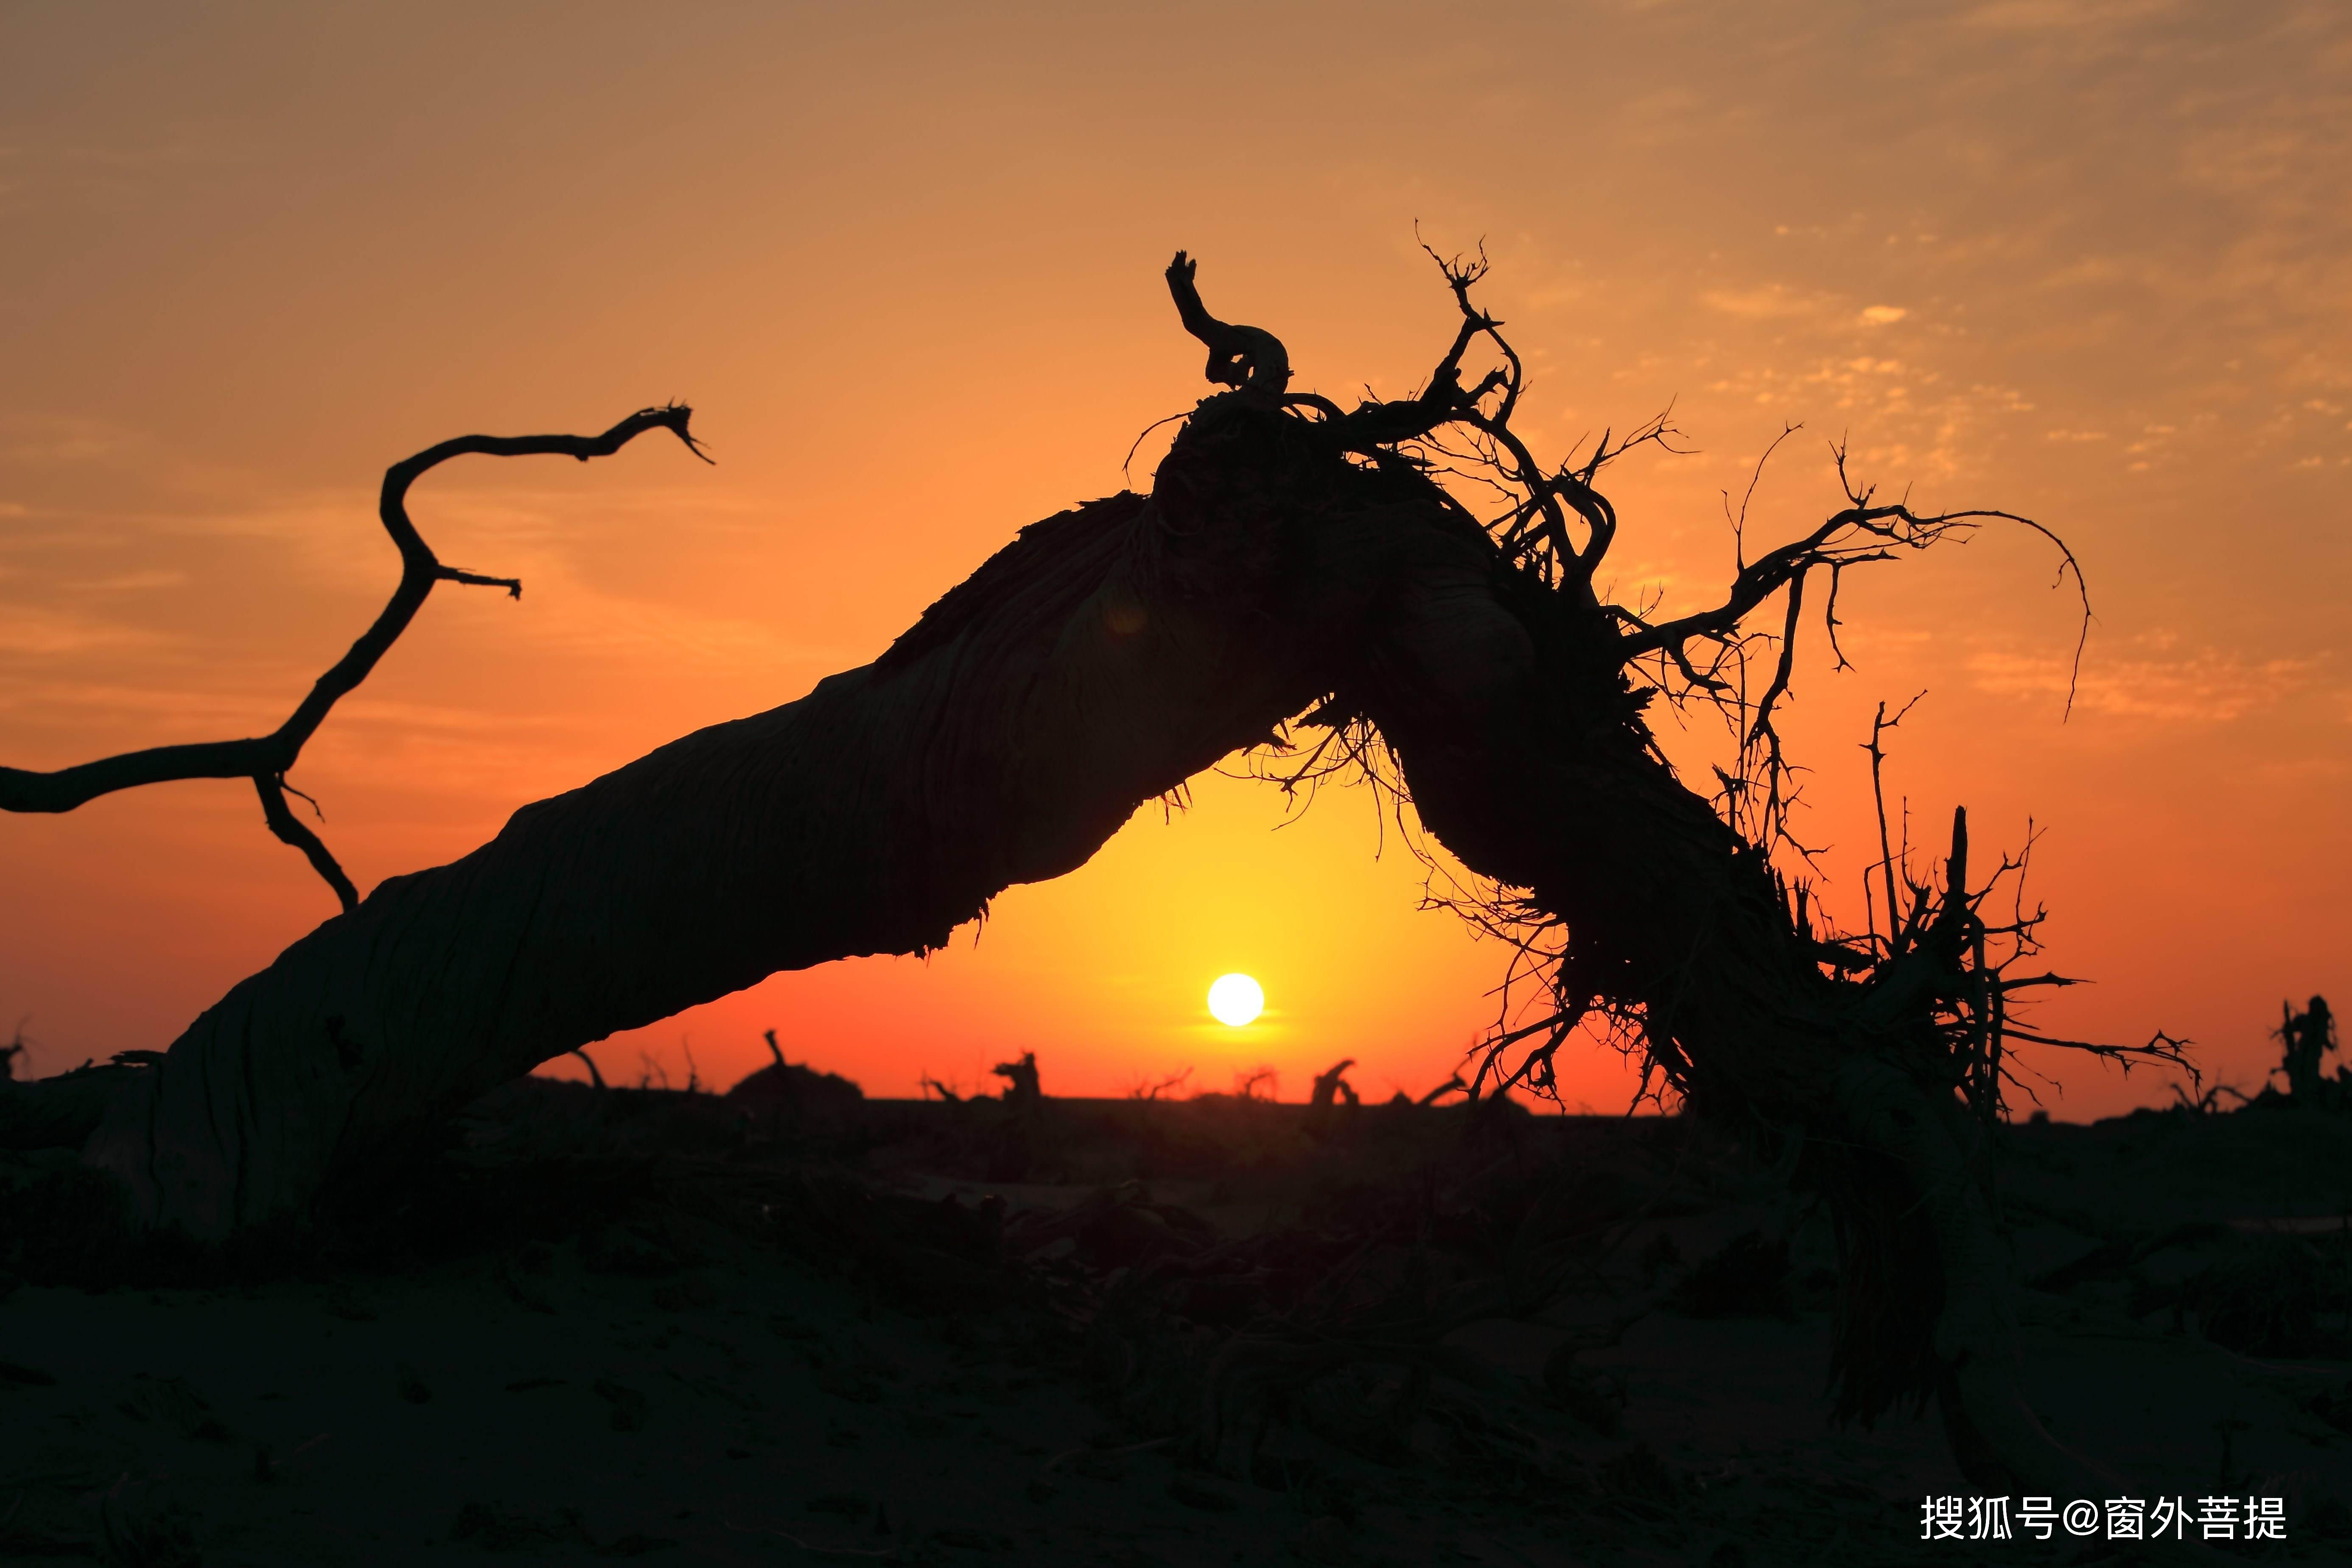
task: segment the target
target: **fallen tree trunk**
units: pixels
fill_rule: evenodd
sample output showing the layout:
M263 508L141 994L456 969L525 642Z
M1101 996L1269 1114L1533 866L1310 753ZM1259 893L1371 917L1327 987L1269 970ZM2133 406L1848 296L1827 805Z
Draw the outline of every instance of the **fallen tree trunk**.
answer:
M932 950L1004 887L1076 868L1143 803L1294 720L1393 753L1424 823L1467 866L1507 889L1495 907L1568 935L1547 977L1559 1003L1540 1060L1596 1005L1637 1021L1648 1052L1695 1109L1805 1147L1801 1173L1831 1198L1848 1265L1838 1364L1844 1409L1868 1419L1904 1397L1942 1396L1958 1449L1983 1473L2080 1491L2096 1473L2043 1436L2023 1401L1975 1121L1956 1089L1951 1034L1985 974L1960 847L1940 905L1919 888L1911 920L1864 959L1817 939L1757 845L1674 775L1641 718L1658 685L1628 676L1643 656L1707 689L1688 646L1735 647L1742 616L1786 588L1791 642L1805 575L1926 543L1974 513L1925 519L1861 496L1814 535L1744 568L1724 608L1655 626L1599 600L1590 584L1616 519L1590 486L1606 443L1582 468L1541 472L1508 430L1518 363L1466 294L1476 273L1448 269L1465 324L1423 395L1351 411L1287 391L1285 356L1272 336L1209 318L1181 254L1169 281L1223 393L1188 419L1146 497L1120 495L1037 523L936 605L880 658L771 712L696 732L572 793L521 809L492 842L449 866L389 880L228 993L153 1064L119 1070L82 1156L121 1180L137 1224L211 1242L301 1218L330 1183L382 1165L419 1125L569 1049L790 970L853 954ZM1498 522L1482 522L1433 481L1409 445L1462 426L1524 500ZM1486 334L1508 365L1465 392L1457 376L1465 346ZM1763 734L1787 675L1787 648L1748 740Z
M1318 552L1311 527L1275 540L1244 533L1205 509L1122 495L1039 523L950 595L874 665L827 679L799 702L689 735L576 791L520 809L491 843L447 867L391 879L235 988L118 1094L85 1151L88 1163L122 1177L140 1221L209 1240L303 1214L324 1183L397 1146L404 1132L577 1046L749 985L771 973L853 955L936 949L1003 888L1076 868L1144 802L1265 733L1317 694L1323 649L1351 640L1361 603L1343 570L1305 570L1300 591L1278 592L1280 577Z

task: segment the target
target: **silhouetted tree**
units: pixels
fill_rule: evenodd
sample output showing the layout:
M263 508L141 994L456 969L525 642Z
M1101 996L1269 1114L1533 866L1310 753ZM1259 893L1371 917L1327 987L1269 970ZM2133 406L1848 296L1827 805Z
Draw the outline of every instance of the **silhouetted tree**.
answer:
M1016 1060L997 1063L991 1070L992 1075L1007 1079L1003 1100L1016 1108L1033 1108L1042 1100L1042 1089L1034 1052L1025 1052Z
M116 1177L135 1223L214 1241L306 1214L324 1185L383 1164L418 1125L562 1053L789 970L858 954L935 950L1003 889L1080 866L1136 809L1229 753L1254 747L1288 788L1349 768L1408 795L1430 831L1486 884L1455 906L1506 938L1547 999L1539 1020L1498 1030L1467 1092L1550 1081L1554 1054L1588 1018L1618 1027L1690 1107L1780 1146L1835 1215L1845 1275L1834 1364L1843 1410L1866 1419L1902 1401L1939 1397L1961 1459L1979 1476L2080 1497L2114 1484L2047 1436L2027 1405L1985 1167L1984 1121L1998 1114L2011 993L2057 977L2011 975L2039 916L1988 914L1992 878L1973 881L1964 816L1937 872L1883 856L1884 917L1862 933L1836 933L1770 857L1786 837L1786 770L1775 728L1811 584L1832 639L1842 575L2010 513L1920 513L1851 483L1840 510L1807 535L1743 562L1720 605L1666 620L1611 602L1595 585L1619 522L1595 479L1612 458L1673 434L1659 421L1553 468L1538 463L1513 426L1524 383L1517 353L1470 296L1485 264L1440 263L1461 315L1455 339L1417 395L1349 407L1289 388L1286 355L1275 335L1213 317L1181 252L1166 280L1221 392L1188 416L1147 495L1119 494L1034 523L932 606L877 659L770 712L696 731L578 789L520 809L492 841L448 866L388 879L210 1007L159 1059L11 1090L10 1138L81 1142L85 1165ZM104 788L172 776L253 776L267 804L322 708L316 693L278 737L120 758L53 775L2 774L13 809L66 809ZM519 444L473 437L421 453L386 476L387 515L409 567L393 607L322 691L348 690L436 580L478 581L433 563L394 504L414 474L457 452L586 451L565 437ZM1654 744L1645 714L1656 700L1715 705L1733 722L1739 756L1711 797L1685 785ZM686 437L684 410L651 410L597 439L604 449L656 425ZM1750 653L1770 656L1760 689L1743 679ZM1777 637L1747 623L1777 599ZM1465 385L1473 347L1498 363Z
M1327 1110L1341 1102L1352 1107L1360 1103L1358 1092L1344 1076L1355 1064L1353 1058L1346 1058L1313 1078L1309 1100L1310 1107Z
M2324 996L2313 995L2305 1011L2297 1015L2289 1002L2282 1004L2283 1024L2276 1035L2284 1046L2284 1068L2288 1078L2291 1097L2306 1103L2317 1102L2326 1088L2322 1076L2323 1054L2336 1047L2335 1021Z

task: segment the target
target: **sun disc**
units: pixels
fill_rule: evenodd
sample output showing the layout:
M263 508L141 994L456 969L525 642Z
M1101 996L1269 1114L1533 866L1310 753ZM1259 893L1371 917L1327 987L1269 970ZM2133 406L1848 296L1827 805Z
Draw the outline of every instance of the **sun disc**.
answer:
M1215 980L1208 990L1207 1003L1210 1012L1222 1023L1233 1028L1246 1026L1259 1016L1265 1006L1265 995L1260 984L1249 975L1236 973L1223 975Z

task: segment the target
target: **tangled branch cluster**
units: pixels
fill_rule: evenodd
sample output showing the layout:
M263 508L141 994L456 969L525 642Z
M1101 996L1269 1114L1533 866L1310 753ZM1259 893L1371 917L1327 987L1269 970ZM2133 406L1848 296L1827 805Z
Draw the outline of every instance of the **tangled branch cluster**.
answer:
M1643 446L1680 453L1670 409L1616 439L1605 430L1588 452L1546 468L1512 425L1528 383L1523 360L1472 292L1489 269L1486 256L1445 258L1427 247L1461 314L1453 343L1417 395L1347 410L1317 395L1286 391L1287 361L1234 338L1219 361L1218 324L1192 299L1185 321L1208 342L1222 381L1325 425L1358 461L1410 465L1429 477L1443 502L1477 523L1511 567L1588 613L1579 618L1611 631L1588 657L1627 689L1627 722L1663 764L1642 712L1653 703L1714 715L1733 744L1730 766L1716 765L1715 810L1743 842L1775 862L1790 924L1829 977L1868 994L1885 1009L1927 1007L1950 1065L1951 1089L1988 1121L2000 1115L2010 1040L2079 1047L2125 1063L2151 1058L2187 1068L2179 1042L2160 1034L2146 1047L2120 1047L2059 1039L2020 1027L2009 1000L2021 991L2074 984L2059 974L2013 973L2035 953L2042 910L2023 905L2024 855L2004 858L1983 885L1970 887L1964 813L1942 864L1914 879L1907 843L1899 856L1883 839L1864 932L1839 932L1825 921L1814 897L1818 853L1793 837L1789 816L1801 790L1779 729L1813 589L1822 632L1839 668L1850 668L1839 641L1838 604L1846 571L1911 555L1998 521L2028 529L2052 542L2083 606L2074 659L2078 668L2091 614L2080 565L2062 538L2032 519L1992 508L1924 512L1853 479L1843 443L1831 449L1844 503L1806 534L1747 559L1746 515L1765 463L1798 426L1787 426L1766 451L1736 510L1725 500L1736 549L1735 577L1720 604L1671 618L1609 599L1597 575L1619 533L1618 513L1596 482L1606 466ZM1607 996L1580 978L1573 931L1521 891L1492 884L1463 886L1412 834L1402 773L1371 722L1332 699L1296 721L1324 732L1309 749L1286 736L1245 763L1253 775L1309 797L1323 781L1367 782L1429 873L1424 904L1450 910L1510 948L1496 1024L1478 1050L1473 1094L1522 1088L1556 1095L1558 1050L1585 1027L1644 1061L1643 1094L1657 1077L1676 1092L1686 1087L1688 1063L1642 1004ZM1881 784L1887 718L1883 705L1870 743L1874 784ZM1465 386L1465 356L1483 343L1498 363ZM2005 881L2016 898L2009 919L1990 918L1986 904ZM1169 275L1182 307L1192 283L1181 255ZM1522 1007L1532 982L1543 1003Z

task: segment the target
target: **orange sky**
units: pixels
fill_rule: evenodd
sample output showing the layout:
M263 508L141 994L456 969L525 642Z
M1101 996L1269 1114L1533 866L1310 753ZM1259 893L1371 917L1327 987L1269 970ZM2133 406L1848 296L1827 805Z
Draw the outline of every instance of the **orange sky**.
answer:
M1282 335L1307 388L1401 394L1443 351L1453 310L1412 235L1493 252L1488 298L1531 363L1528 429L1543 453L1674 404L1697 455L1615 469L1618 588L1695 606L1728 574L1720 500L1787 418L1808 425L1767 475L1750 534L1781 537L1832 507L1821 437L1849 432L1861 473L1928 504L2006 506L2062 529L2086 564L2098 614L2073 718L2060 722L2073 611L2038 541L1994 534L1847 584L1849 673L1808 647L1791 722L1842 908L1859 898L1871 704L1929 691L1899 738L1892 776L1926 823L1968 803L1981 844L2045 829L2033 867L2055 964L2095 980L2045 1008L2046 1026L2122 1040L2185 1033L2221 1078L2253 1087L2283 995L2352 994L2346 484L2352 451L2352 16L2339 7L2011 0L1981 5L985 6L6 6L0 29L0 761L50 767L133 746L266 731L376 609L396 568L371 506L386 463L455 433L599 429L646 402L691 400L719 468L649 440L599 464L467 461L424 481L412 510L446 561L526 579L524 599L444 589L296 770L360 886L470 849L521 803L574 785L691 727L778 704L877 651L1023 522L1116 488L1135 432L1204 391L1158 275L1179 245L1199 255L1211 307ZM791 974L597 1049L615 1075L649 1061L724 1084L765 1058L758 1030L878 1093L912 1093L920 1072L973 1087L1005 1052L1036 1049L1049 1091L1113 1093L1189 1067L1202 1088L1271 1064L1288 1097L1340 1055L1371 1094L1440 1082L1490 1016L1500 953L1415 906L1421 874L1352 794L1286 826L1273 790L1210 777L1172 822L1148 809L1078 874L1010 892L946 953ZM206 1003L333 910L328 889L263 829L248 784L205 782L117 795L65 816L0 819L0 1025L26 1016L40 1071L167 1041ZM2075 1119L2168 1097L2159 1081L2075 1068L2055 1111ZM1202 994L1227 968L1258 974L1275 1011L1245 1031L1210 1023ZM1565 1073L1569 1100L1622 1107L1631 1080L1612 1056Z

